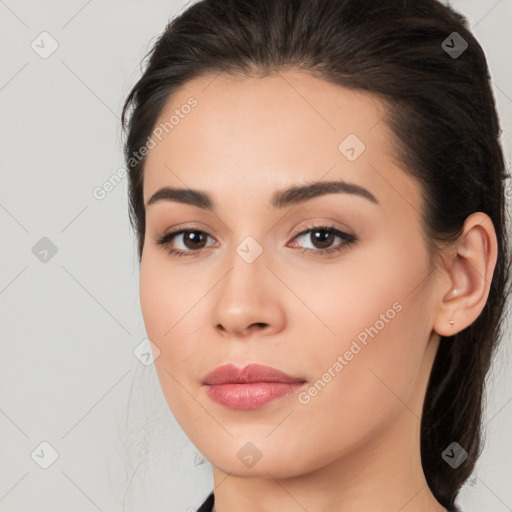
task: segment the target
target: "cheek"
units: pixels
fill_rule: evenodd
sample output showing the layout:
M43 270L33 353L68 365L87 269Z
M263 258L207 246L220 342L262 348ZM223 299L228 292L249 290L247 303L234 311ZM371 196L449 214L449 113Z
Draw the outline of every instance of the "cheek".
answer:
M200 298L204 291L197 288L187 278L187 273L181 271L175 266L170 265L168 259L159 251L165 251L165 249L144 248L140 269L139 292L142 312L147 332L151 339L151 335L165 344L175 336L175 331L182 327L179 322Z
M331 350L322 372L317 375L320 380L317 396L311 399L316 421L324 421L326 425L333 425L326 434L344 437L348 444L357 442L377 429L382 429L385 424L405 409L405 404L412 399L419 375L424 350L421 341L412 335L412 314L408 304L404 304L402 310L387 324L379 330L380 324L371 323L355 336L341 339L335 350ZM330 377L325 373L328 369L335 375L325 387L323 382ZM360 341L362 332L365 339L364 343ZM419 418L422 411L414 411Z
M205 421L200 416L201 412L187 390L194 392L193 386L199 382L200 375L195 375L196 368L201 367L197 362L201 355L194 341L198 336L197 330L200 315L204 318L205 312L196 304L204 294L204 290L191 288L190 283L169 267L162 258L152 257L148 251L141 262L139 288L141 308L147 336L161 351L154 363L156 371L164 397L175 418L185 432L193 432L195 423Z
M340 315L337 323L331 323L339 334L334 341L324 338L303 351L303 359L308 361L309 386L298 398L292 421L297 429L307 433L303 440L303 449L315 459L315 465L350 452L376 436L400 414L421 416L421 411L412 406L424 352L423 341L418 337L417 304L408 299L400 300L401 308L389 309L390 301L372 299L356 317ZM290 429L275 429L273 435L276 445L287 446ZM388 323L373 314L373 308L376 313L387 315Z
M308 297L308 304L334 333L326 331L319 343L303 345L314 372L312 393L304 397L305 409L314 410L315 422L320 418L332 436L345 435L346 442L360 440L364 432L355 432L363 425L370 431L389 420L405 408L404 403L412 397L419 374L429 334L428 322L429 292L426 279L428 272L428 262L419 251L415 259L409 257L410 252L392 250L381 247L378 252L380 265L375 261L354 260L347 264L350 272L339 269L331 275L325 275L314 285L303 281L299 293ZM422 411L414 411L419 416Z
M140 268L139 291L141 309L147 334L150 339L162 349L161 344L161 339L164 332L171 326L167 325L167 319L171 320L166 312L172 313L172 300L170 295L164 285L165 278L162 278L160 266L158 262L152 261L145 250Z
M340 259L327 263L307 261L296 265L273 265L275 272L286 285L278 288L278 296L290 319L291 325L300 324L300 329L311 328L310 335L314 333L310 339L322 339L341 348L361 333L363 341L368 329L376 324L380 336L389 329L390 324L402 321L406 314L397 310L405 309L412 315L423 316L421 307L417 310L428 291L425 286L428 273L428 260L420 240L409 233L402 237L383 236L374 242L354 250L349 249ZM308 339L306 334L300 338L305 344L304 349L315 348L308 343ZM398 339L390 342L399 345L402 341Z
M155 361L157 369L161 368L164 360L168 367L170 362L177 366L171 370L176 371L194 355L194 345L193 341L197 334L192 331L197 324L198 306L204 293L202 289L194 288L186 278L184 273L180 273L166 264L165 258L155 257L149 251L143 255L140 270L139 293L142 313L147 334L150 340L157 345L161 352L161 356Z

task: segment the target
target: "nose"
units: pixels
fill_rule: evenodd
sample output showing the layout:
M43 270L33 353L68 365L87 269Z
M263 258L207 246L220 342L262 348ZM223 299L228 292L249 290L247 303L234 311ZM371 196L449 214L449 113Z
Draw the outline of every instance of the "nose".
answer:
M277 333L283 328L285 317L281 296L279 291L280 282L267 266L263 254L250 264L236 254L233 260L232 268L216 287L216 295L212 315L212 322L219 334L225 337L247 337L257 333L261 335L268 335Z

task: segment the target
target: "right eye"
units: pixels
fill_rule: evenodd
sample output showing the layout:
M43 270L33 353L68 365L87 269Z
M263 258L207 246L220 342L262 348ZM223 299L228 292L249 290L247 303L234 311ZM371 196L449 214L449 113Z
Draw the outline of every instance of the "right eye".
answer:
M195 256L199 251L205 247L205 242L209 236L207 232L196 229L182 229L174 231L165 234L158 239L156 243L165 247L170 255L181 257L182 256ZM182 237L182 242L183 248L176 248L172 246L174 239Z

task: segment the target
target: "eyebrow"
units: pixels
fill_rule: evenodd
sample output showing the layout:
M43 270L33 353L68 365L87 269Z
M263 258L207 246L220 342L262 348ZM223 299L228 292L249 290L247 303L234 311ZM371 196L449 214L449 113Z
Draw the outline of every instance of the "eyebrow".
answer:
M320 196L337 193L345 193L360 196L376 204L380 204L375 196L366 189L358 185L340 180L335 181L330 181L316 182L304 185L295 185L285 189L274 192L271 198L271 206L275 209L280 209L292 205L299 204ZM156 191L147 202L146 207L161 201L173 201L198 207L207 210L212 211L216 208L216 203L210 195L205 192L198 190L177 188L166 186Z

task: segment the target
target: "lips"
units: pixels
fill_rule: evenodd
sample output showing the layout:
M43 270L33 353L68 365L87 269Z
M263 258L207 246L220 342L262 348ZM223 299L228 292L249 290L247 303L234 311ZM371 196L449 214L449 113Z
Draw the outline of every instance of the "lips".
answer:
M202 384L210 385L233 384L240 384L262 382L289 383L290 384L307 382L304 378L295 377L275 368L258 364L250 364L242 368L239 368L232 364L226 364L216 368L205 376L202 381Z
M250 364L241 369L230 363L218 367L204 377L202 385L209 398L228 408L235 410L245 410L258 409L275 400L280 399L297 392L305 384L305 379L291 376L280 370L267 366L256 364Z

